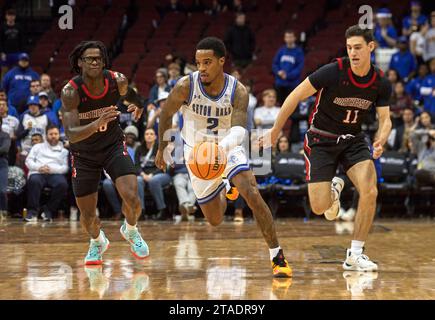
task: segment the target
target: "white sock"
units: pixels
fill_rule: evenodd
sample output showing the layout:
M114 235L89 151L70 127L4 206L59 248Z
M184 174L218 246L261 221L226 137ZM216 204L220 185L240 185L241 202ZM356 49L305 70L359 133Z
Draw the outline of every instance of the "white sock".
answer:
M92 238L91 240L95 242L105 243L103 242L105 242L104 237L102 231L101 229L98 237L94 239Z
M127 221L125 220L126 229L129 231L134 230L137 228L137 224L136 224L133 226L129 225Z
M275 258L279 252L279 251L281 248L279 245L277 248L269 249L270 255L270 260L274 260L272 259Z
M351 243L351 252L354 254L358 255L362 254L364 245L365 243L364 241L352 240Z
M225 178L222 179L225 184L226 192L230 191L231 190L231 186L229 180Z

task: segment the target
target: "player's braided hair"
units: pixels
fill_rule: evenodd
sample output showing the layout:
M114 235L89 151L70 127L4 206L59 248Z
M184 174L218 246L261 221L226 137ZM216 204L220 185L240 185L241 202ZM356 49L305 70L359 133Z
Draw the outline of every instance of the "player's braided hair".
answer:
M73 71L80 74L81 73L81 69L78 65L78 61L82 56L85 50L89 49L90 48L99 48L102 55L104 64L107 68L109 65L109 60L107 50L104 44L100 41L82 41L81 43L76 46L70 54L69 57L70 64L72 68Z

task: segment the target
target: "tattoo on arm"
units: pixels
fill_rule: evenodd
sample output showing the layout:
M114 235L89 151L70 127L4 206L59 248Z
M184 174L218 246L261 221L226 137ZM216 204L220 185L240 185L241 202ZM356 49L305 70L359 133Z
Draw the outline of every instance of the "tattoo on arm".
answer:
M79 117L78 108L80 101L79 95L75 89L68 83L62 90L61 95L62 106L61 109L62 117L62 121L65 131L66 136L67 136L71 143L75 143L87 138L96 132L97 128L94 122L84 126L80 126L80 122Z
M172 128L172 116L177 112L184 102L188 100L190 88L190 81L189 76L185 76L179 80L171 91L162 110L161 110L158 136L159 134L159 149L164 150L168 143L168 141L164 141L164 135L166 131Z
M249 96L247 91L244 85L238 82L235 92L234 100L233 111L231 119L231 125L232 127L236 126L240 126L246 128L247 124L247 111L249 100Z

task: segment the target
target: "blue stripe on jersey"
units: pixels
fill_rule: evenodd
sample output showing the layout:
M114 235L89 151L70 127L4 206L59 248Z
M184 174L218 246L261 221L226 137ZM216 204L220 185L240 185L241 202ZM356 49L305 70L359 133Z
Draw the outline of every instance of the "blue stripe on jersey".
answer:
M202 83L201 84L199 73L198 76L198 81L200 90L204 96L205 96L209 99L213 101L217 101L218 100L223 96L226 91L228 85L229 79L228 81L228 76L229 75L225 74L225 82L224 87L220 94L216 97L212 97L207 94L203 88Z
M190 105L193 93L193 77L191 72L189 75L190 84L189 82L189 96L187 104Z

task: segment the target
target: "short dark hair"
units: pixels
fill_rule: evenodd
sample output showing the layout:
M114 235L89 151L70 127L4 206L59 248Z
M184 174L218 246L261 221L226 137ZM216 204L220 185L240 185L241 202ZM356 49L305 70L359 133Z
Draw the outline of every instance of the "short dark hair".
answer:
M199 41L199 42L196 47L196 50L213 50L215 56L219 58L227 56L226 55L226 48L224 43L221 39L214 37L207 37Z
M345 38L347 39L351 37L358 36L359 36L363 37L367 44L368 43L374 41L373 29L364 28L366 29L361 28L359 25L353 25L346 30L345 34Z
M100 49L101 54L103 58L103 62L106 68L109 67L109 60L107 50L104 44L100 41L83 41L78 45L76 46L70 54L69 57L70 64L72 68L72 70L79 74L81 73L81 69L78 65L78 61L81 57L85 50L89 49L90 48L95 48Z
M48 134L48 131L53 129L57 129L60 133L60 131L59 127L54 124L49 124L48 126L47 124L46 130L46 134Z
M294 34L296 37L296 33L295 30L291 29L285 29L284 34L288 34L286 33L290 34Z
M6 11L6 15L11 15L16 16L16 10L12 8L11 8Z

